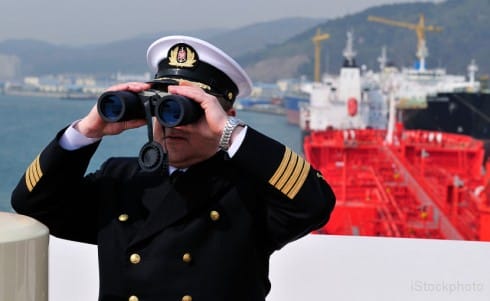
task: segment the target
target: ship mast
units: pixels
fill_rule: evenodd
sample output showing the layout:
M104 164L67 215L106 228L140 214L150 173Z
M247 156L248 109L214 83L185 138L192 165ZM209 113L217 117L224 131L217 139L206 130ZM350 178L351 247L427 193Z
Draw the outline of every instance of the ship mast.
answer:
M475 75L477 71L478 73L478 65L476 65L475 61L473 58L471 62L468 66L468 73L469 81L473 86L475 82Z
M388 145L392 145L393 141L395 126L396 109L395 92L397 88L396 82L394 74L391 71L388 77L387 82L388 103L389 107L388 118L388 127L386 135L385 140Z
M355 58L357 54L353 47L353 32L348 30L347 35L347 40L345 49L343 51L343 55L345 59L345 63L344 65L348 67L353 67L356 65L355 62Z
M383 46L381 51L381 55L377 60L379 64L379 68L381 72L382 71L385 69L388 59L387 57L386 46Z

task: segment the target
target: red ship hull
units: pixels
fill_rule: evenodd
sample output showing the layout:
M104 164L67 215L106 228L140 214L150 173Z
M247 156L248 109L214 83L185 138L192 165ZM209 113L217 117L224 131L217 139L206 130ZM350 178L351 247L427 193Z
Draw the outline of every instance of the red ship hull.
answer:
M310 132L304 139L304 148L305 156L313 166L320 170L335 191L338 201L330 222L316 233L353 235L428 238L490 241L490 175L483 172L484 158L485 154L483 142L464 135L414 130L404 130L399 127L391 145L385 142L386 130L330 130ZM486 170L490 169L488 162Z

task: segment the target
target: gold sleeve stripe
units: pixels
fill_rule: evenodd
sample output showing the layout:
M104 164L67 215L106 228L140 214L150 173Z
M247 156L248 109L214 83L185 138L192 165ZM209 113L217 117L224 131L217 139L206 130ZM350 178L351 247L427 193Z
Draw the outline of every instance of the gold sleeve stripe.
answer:
M293 152L288 148L286 148L283 158L279 166L274 174L269 181L269 183L286 195L291 199L295 197L304 183L310 169L310 164L307 162L297 154Z
M298 156L296 153L292 153L286 169L282 175L280 179L275 185L276 188L281 190L285 189L285 185L287 186L290 181L290 178L294 171L298 160Z
M280 164L272 178L269 181L270 184L274 186L276 186L275 185L283 173L289 161L289 159L292 153L291 149L290 149L286 147L284 155L282 160Z
M40 156L38 155L28 168L26 171L25 179L26 185L30 193L32 191L38 182L41 178L43 174L40 165Z
M310 168L310 164L304 160L302 160L303 162L303 167L294 186L293 187L289 192L287 196L291 199L292 199L296 196L300 189L303 185L309 172Z

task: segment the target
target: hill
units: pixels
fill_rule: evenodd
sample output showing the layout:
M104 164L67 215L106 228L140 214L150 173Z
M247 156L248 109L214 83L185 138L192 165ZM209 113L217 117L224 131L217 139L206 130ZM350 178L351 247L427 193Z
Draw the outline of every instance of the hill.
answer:
M0 42L0 69L2 62L8 59L15 62L20 62L16 68L15 76L10 73L10 77L20 77L28 75L35 75L69 73L112 74L116 72L135 73L143 73L148 71L145 54L148 46L157 38L172 34L183 34L198 37L209 41L217 45L234 57L242 55L251 51L258 51L272 45L280 43L324 20L305 18L289 18L247 26L236 30L226 31L218 29L208 29L200 31L177 33L162 32L104 44L92 45L81 47L69 47L62 45L55 45L41 41L31 40L9 40ZM0 80L10 78L2 75L0 71Z
M417 40L415 31L405 28L367 21L370 15L414 24L419 22L420 13L425 16L426 25L435 25L443 28L442 32L426 32L426 40L429 53L427 64L428 68L445 67L449 73L465 74L471 59L475 59L479 67L479 74L488 74L490 70L490 61L487 54L490 49L490 32L488 28L490 21L490 6L488 0L449 0L441 3L418 3L387 5L371 8L359 13L327 21L291 38L280 45L269 47L265 50L240 56L238 60L245 66L253 78L268 81L273 81L288 74L294 77L304 75L311 78L313 73L313 45L311 40L317 29L329 34L330 38L322 43L322 70L329 72L337 72L342 63L342 52L345 45L346 31L353 30L355 38L354 47L357 51L357 63L366 65L370 69L378 70L377 58L381 55L381 47L386 46L388 56L395 65L407 67L414 65Z
M369 15L387 18L401 22L418 23L420 13L425 16L426 24L444 27L441 32L427 32L426 37L429 54L427 61L428 67L444 67L451 73L464 74L471 59L475 59L479 67L479 74L490 74L490 61L487 56L490 46L490 34L488 28L490 21L490 6L488 0L448 0L440 3L416 3L385 5L371 8L356 14L329 20L298 18L290 18L261 23L233 30L213 29L182 33L206 39L220 47L237 59L247 70L254 81L272 82L280 78L306 76L311 78L313 71L313 62L314 50L311 40L317 29L329 34L330 38L322 43L322 69L335 74L342 64L342 51L345 46L346 32L350 30L354 32L358 63L377 71L377 59L381 52L381 47L386 46L389 58L398 66L409 66L414 63L417 40L415 32L409 29L367 21ZM137 73L147 72L145 50L154 39L170 33L162 32L104 44L81 47L70 47L29 40L11 40L0 42L0 70L12 70L8 74L0 72L0 80L30 75L69 73L112 74L116 72ZM7 61L13 62L14 66L1 66Z

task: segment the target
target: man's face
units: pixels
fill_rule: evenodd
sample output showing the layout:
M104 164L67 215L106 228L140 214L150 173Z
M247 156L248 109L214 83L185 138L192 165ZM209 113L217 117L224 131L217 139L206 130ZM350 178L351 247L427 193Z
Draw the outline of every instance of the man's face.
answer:
M179 168L185 168L207 159L214 155L218 151L219 136L218 138L213 135L204 117L201 117L198 121L190 124L169 128L162 127L156 120L154 123L154 140L162 145L168 156L169 165Z

